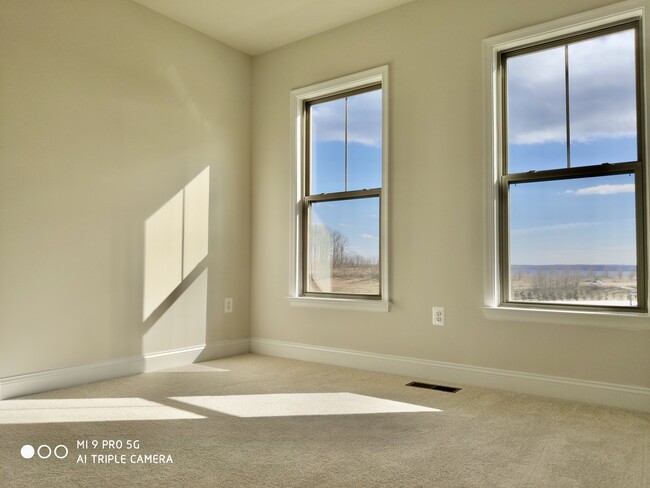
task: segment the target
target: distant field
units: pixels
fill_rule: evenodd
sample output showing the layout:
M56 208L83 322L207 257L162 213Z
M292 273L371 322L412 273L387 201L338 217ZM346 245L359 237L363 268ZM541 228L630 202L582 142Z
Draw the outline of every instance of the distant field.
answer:
M311 279L311 291L319 292L366 295L379 295L379 265L367 265L369 266L343 267L337 267L333 269L330 279L329 289L325 289L324 283L319 284L315 280Z
M590 304L608 304L624 306L636 306L636 267L628 265L593 265L527 266L512 266L511 271L511 287L512 299L516 301L547 302L572 302Z

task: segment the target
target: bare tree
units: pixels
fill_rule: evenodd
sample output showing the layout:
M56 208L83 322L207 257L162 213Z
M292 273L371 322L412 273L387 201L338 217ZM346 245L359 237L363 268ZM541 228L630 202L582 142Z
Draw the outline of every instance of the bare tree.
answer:
M322 224L312 225L310 239L311 257L314 262L330 262L333 268L344 266L349 245L349 239L342 233Z
M334 268L341 267L345 265L347 250L349 246L349 239L345 235L338 231L328 227L327 230L329 234L331 244L332 260L332 265Z

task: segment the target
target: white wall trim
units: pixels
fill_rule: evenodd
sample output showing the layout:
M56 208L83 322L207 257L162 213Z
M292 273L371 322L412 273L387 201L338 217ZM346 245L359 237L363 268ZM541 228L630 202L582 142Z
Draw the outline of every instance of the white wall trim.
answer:
M291 239L290 256L289 297L296 298L302 296L301 283L302 267L300 245L304 237L301 233L302 208L301 204L304 192L304 176L303 165L305 146L303 131L304 123L304 103L309 100L378 83L382 84L382 186L380 216L380 262L382 295L381 300L386 311L390 309L389 286L389 214L389 153L389 119L389 66L385 65L290 91L290 168L291 182L290 205L290 235ZM324 300L321 307L341 308L340 303ZM293 301L292 306L300 303Z
M149 354L124 357L82 365L2 378L0 378L0 400L69 387L173 367L194 363L200 354L202 360L214 359L246 353L250 350L249 339L236 340L216 341L207 344Z
M437 381L454 386L469 385L590 403L650 412L650 388L606 383L518 372L420 359L388 355L255 338L250 341L251 352L261 354L389 373Z
M390 302L382 300L344 299L321 298L307 297L286 297L291 306L306 308L328 308L346 310L351 310L371 312L390 312Z
M482 307L483 314L488 320L503 321L511 321L523 323L555 324L613 329L635 331L650 331L650 315L645 313L580 311L570 310L532 309L526 308L502 307Z
M145 356L130 356L107 361L103 361L71 367L44 371L9 377L0 379L0 400L36 393L58 389L141 373L144 369Z
M194 363L194 362L220 358L246 353L250 350L249 339L241 340L228 340L212 342L208 344L199 345L190 347L152 353L144 355L144 368L142 372L150 372L168 368L172 368Z
M485 39L484 43L494 46L500 51L514 48L526 44L538 43L584 30L595 28L608 24L644 16L645 0L627 0L599 8L589 10L576 14L535 25Z
M204 345L158 352L143 355L143 372L147 372L156 371L162 369L171 368L193 363L203 351L205 347Z
M245 339L224 340L209 342L211 343L206 344L199 360L204 361L223 358L248 353L250 352L250 340L247 338Z

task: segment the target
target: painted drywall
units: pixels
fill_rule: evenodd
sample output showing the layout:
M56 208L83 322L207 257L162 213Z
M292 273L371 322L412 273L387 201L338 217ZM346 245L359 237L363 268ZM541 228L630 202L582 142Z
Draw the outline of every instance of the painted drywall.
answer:
M252 338L265 339L591 381L650 387L650 332L524 321L507 321L487 319L483 313L484 221L484 191L482 39L613 3L600 0L518 0L421 0L253 58L252 178ZM386 64L390 65L390 256L391 312L383 313L291 307L285 297L289 294L290 246L290 177L289 90ZM446 327L434 327L431 323L431 306L445 306Z
M0 0L0 377L4 377L249 337L250 255L250 57L128 0L93 1L83 0ZM191 264L172 291L143 322L145 222L209 166L208 249L204 259L204 230L205 208L184 217L189 228L199 228L201 236L192 250ZM223 297L234 297L234 313L223 314Z

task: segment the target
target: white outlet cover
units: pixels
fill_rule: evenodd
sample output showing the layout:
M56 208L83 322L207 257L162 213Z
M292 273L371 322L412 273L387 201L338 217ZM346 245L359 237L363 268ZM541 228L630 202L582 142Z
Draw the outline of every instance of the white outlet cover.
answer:
M433 307L432 310L432 321L433 325L440 326L444 326L445 324L445 314L444 307Z

